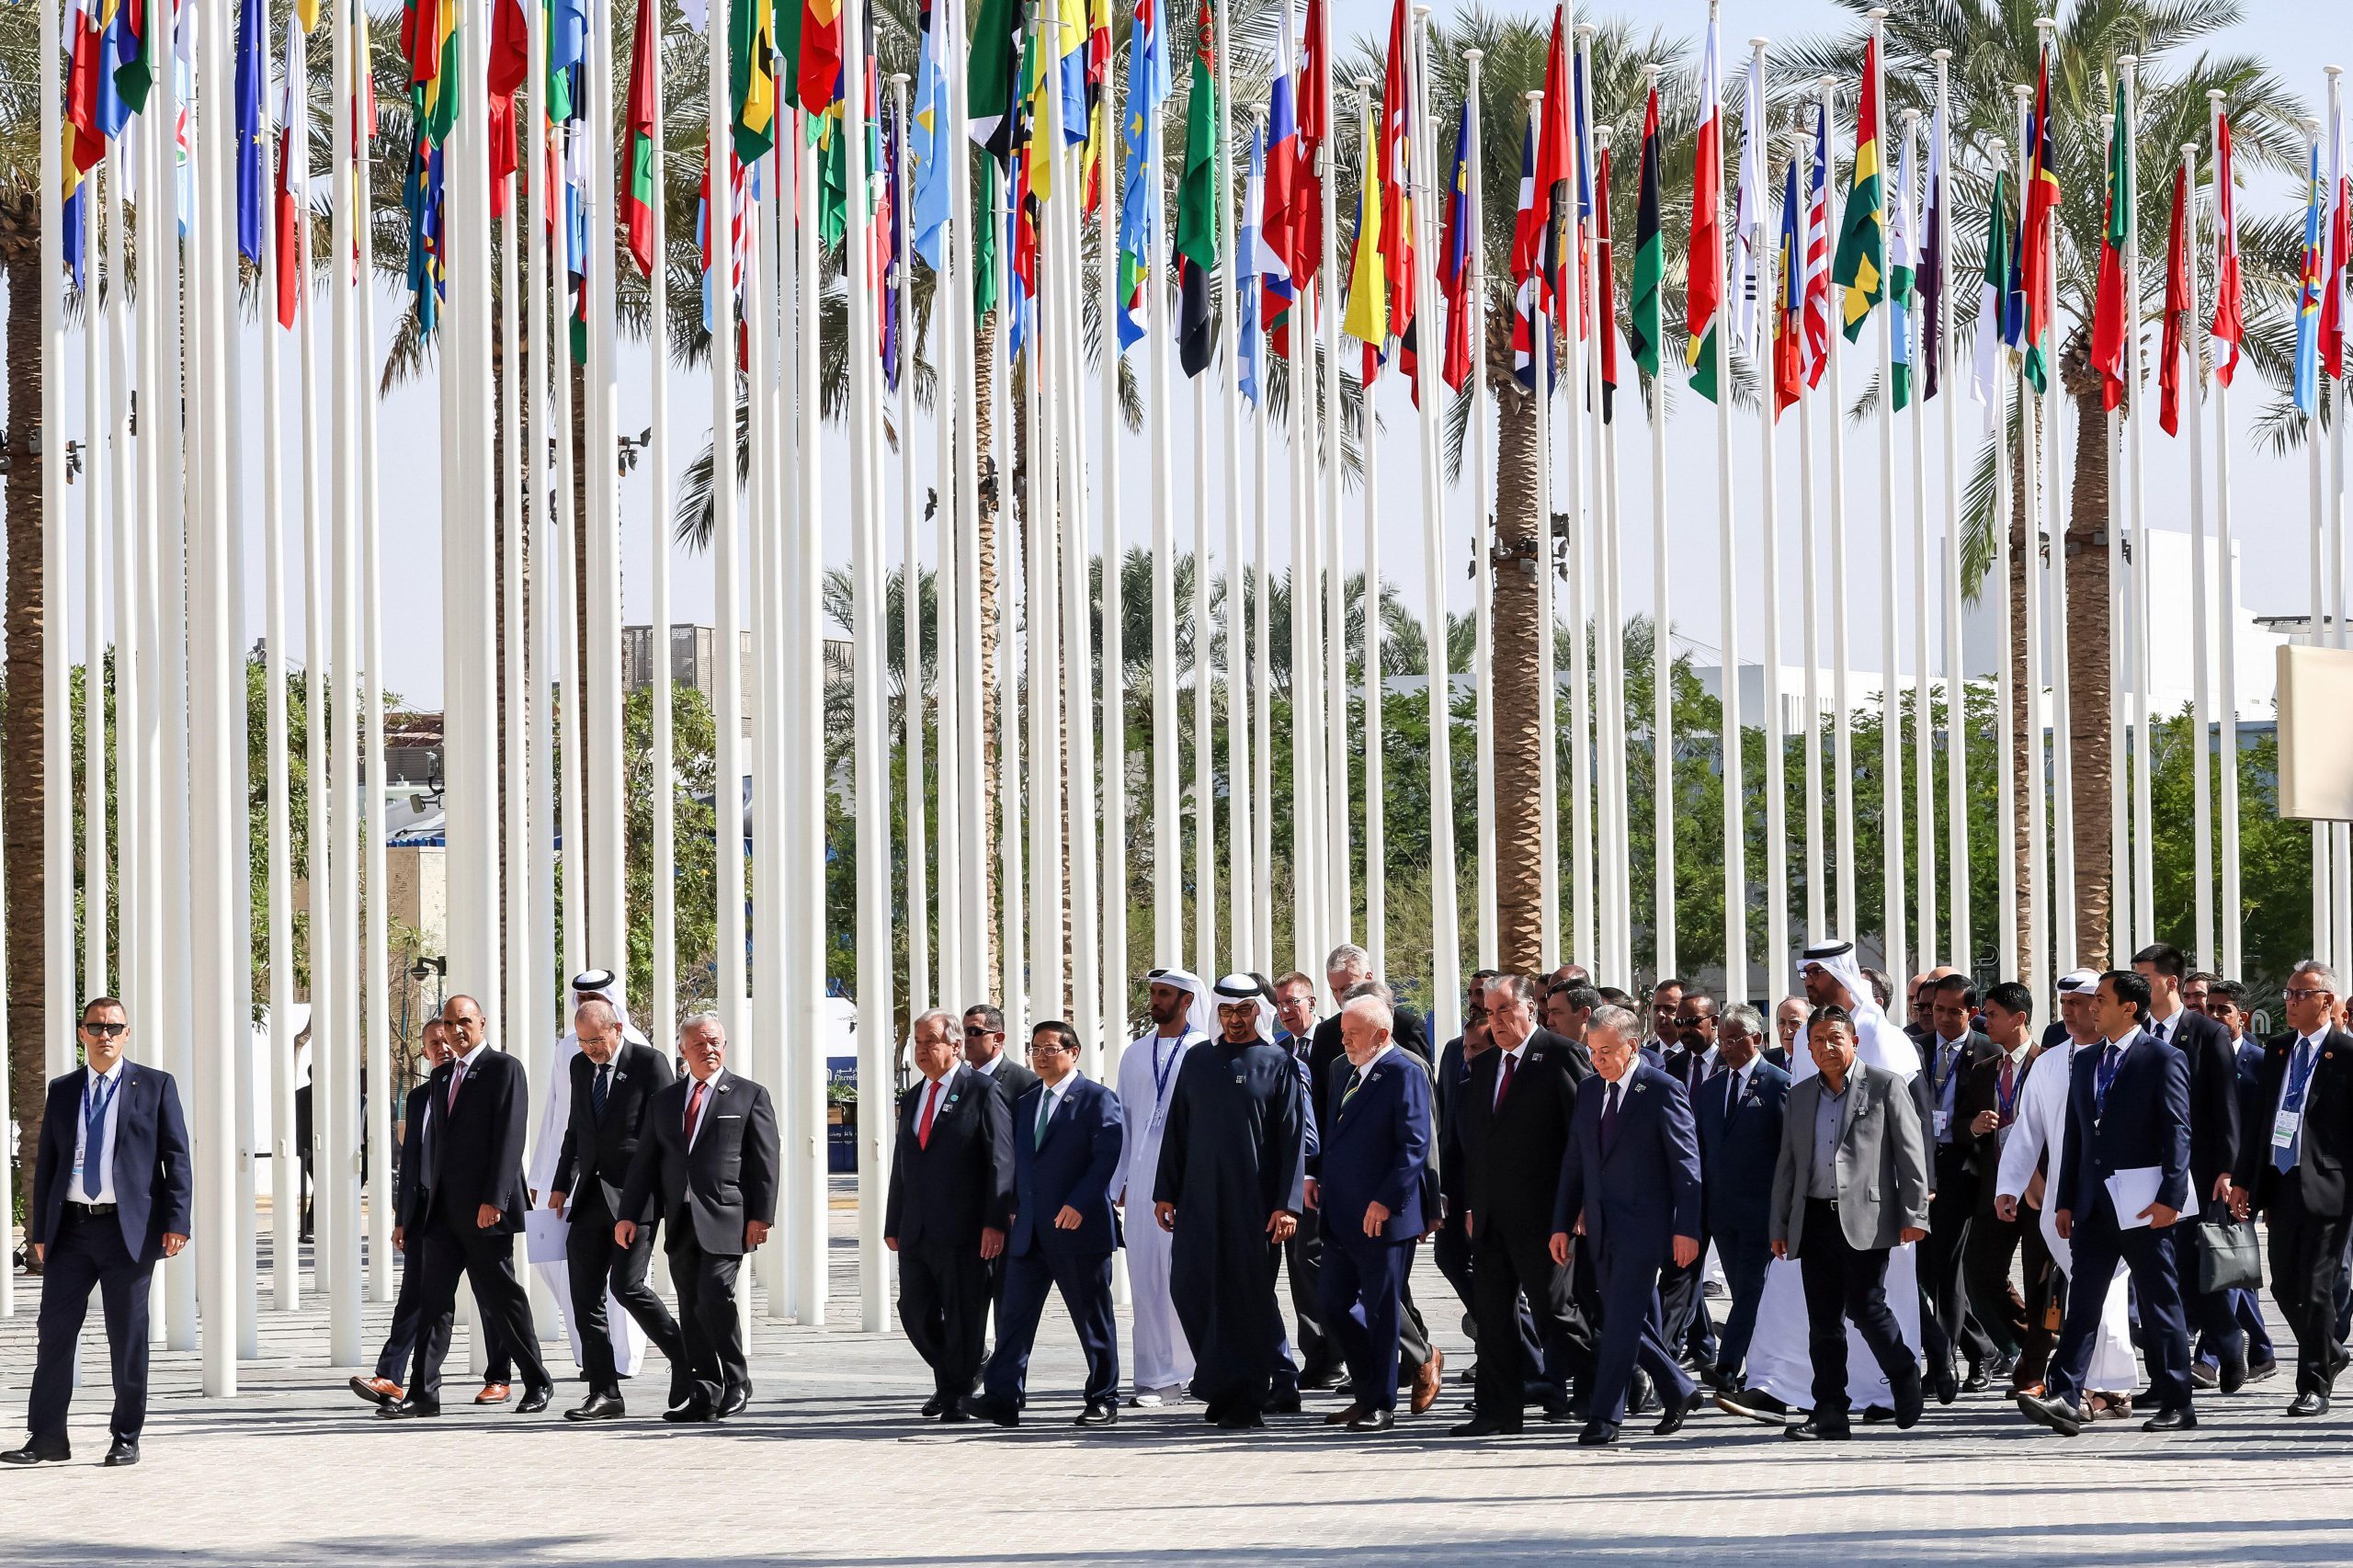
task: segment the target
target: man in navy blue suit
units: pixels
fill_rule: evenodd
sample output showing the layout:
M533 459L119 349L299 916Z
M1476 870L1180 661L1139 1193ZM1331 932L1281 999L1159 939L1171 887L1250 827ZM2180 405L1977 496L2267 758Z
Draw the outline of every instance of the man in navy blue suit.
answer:
M2073 1264L2068 1306L2043 1395L2020 1392L2018 1405L2029 1418L2069 1437L2080 1431L2079 1401L2109 1282L2120 1261L2131 1271L2155 1410L2143 1429L2165 1432L2195 1427L2187 1320L2168 1230L2198 1200L2191 1187L2190 1059L2163 1044L2143 1026L2151 993L2147 979L2131 971L2111 971L2101 978L2097 1013L2106 1045L2078 1052L2072 1064L2066 1147L2058 1179L2047 1194L2057 1235L2072 1244ZM2120 1188L2133 1199L2120 1213L2114 1195ZM2155 1176L2154 1197L2140 1185Z
M1771 1259L1770 1199L1790 1085L1789 1074L1761 1056L1761 1022L1753 1009L1738 1004L1725 1011L1716 1043L1722 1067L1700 1085L1693 1106L1703 1175L1702 1249L1712 1240L1726 1277L1732 1301L1713 1366L1702 1374L1724 1392L1737 1388Z
M1629 1010L1608 1006L1595 1011L1585 1037L1597 1072L1580 1086L1557 1190L1551 1245L1554 1261L1566 1266L1574 1232L1584 1233L1595 1269L1602 1318L1581 1447L1614 1443L1625 1411L1628 1387L1637 1364L1650 1376L1665 1408L1655 1434L1673 1434L1699 1402L1699 1391L1665 1346L1658 1287L1662 1268L1692 1267L1700 1254L1702 1178L1692 1112L1682 1088L1666 1072L1639 1058L1639 1022Z
M1403 1285L1428 1216L1435 1215L1436 1176L1430 1163L1433 1131L1431 1078L1419 1063L1405 1058L1393 1040L1394 1013L1385 1000L1370 994L1347 1001L1339 1016L1347 1074L1334 1073L1321 1122L1319 1176L1308 1187L1308 1203L1322 1215L1325 1243L1319 1284L1324 1322L1337 1339L1350 1376L1352 1403L1325 1419L1358 1433L1391 1429L1398 1388Z
M1039 1082L1020 1096L1011 1117L1015 1201L1006 1247L1004 1295L997 1310L997 1342L985 1371L984 1394L967 1399L969 1414L1009 1427L1017 1424L1034 1337L1050 1288L1058 1290L1079 1335L1088 1369L1079 1426L1108 1426L1117 1421L1119 1363L1112 1294L1112 1257L1120 1241L1110 1192L1124 1152L1124 1112L1115 1094L1077 1071L1078 1036L1068 1023L1051 1019L1034 1026L1029 1057Z
M166 1072L125 1062L130 1029L121 1002L104 996L85 1004L79 1032L86 1064L49 1083L36 1158L28 1236L43 1269L37 1362L28 1401L29 1440L0 1460L20 1465L71 1459L66 1429L77 1343L94 1288L102 1299L115 1393L108 1467L136 1464L146 1404L149 1283L157 1259L176 1256L189 1237L192 1181L188 1142L174 1081Z

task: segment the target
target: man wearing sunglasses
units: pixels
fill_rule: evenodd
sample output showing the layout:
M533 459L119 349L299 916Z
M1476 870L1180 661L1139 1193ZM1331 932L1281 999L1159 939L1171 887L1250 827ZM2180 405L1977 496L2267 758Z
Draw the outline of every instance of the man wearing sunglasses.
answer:
M963 1015L962 1053L967 1066L996 1085L1004 1096L1009 1112L1040 1082L1040 1074L1005 1053L1006 1035L1003 1012L995 1005L980 1004L968 1008Z
M179 1254L191 1232L192 1170L182 1108L170 1074L125 1061L130 1029L121 1002L102 996L85 1005L79 1034L85 1065L50 1082L38 1149L28 1232L43 1273L37 1363L28 1400L29 1439L21 1448L0 1454L0 1461L27 1465L71 1459L65 1423L73 1391L76 1346L94 1289L103 1304L115 1396L109 1426L113 1439L104 1462L111 1468L137 1463L146 1403L149 1285L155 1262Z

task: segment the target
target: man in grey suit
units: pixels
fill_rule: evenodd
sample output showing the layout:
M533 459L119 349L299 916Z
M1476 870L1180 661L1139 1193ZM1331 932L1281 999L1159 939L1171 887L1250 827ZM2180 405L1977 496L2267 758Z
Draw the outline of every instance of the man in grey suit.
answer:
M1910 1087L1900 1074L1859 1062L1853 1017L1843 1007L1825 1005L1810 1015L1806 1037L1819 1074L1790 1089L1773 1186L1770 1233L1774 1255L1799 1259L1807 1308L1814 1403L1808 1420L1786 1431L1798 1441L1849 1437L1847 1319L1851 1318L1889 1380L1898 1427L1911 1427L1923 1411L1923 1381L1918 1363L1904 1343L1884 1291L1889 1253L1895 1244L1918 1241L1927 1234L1928 1181L1925 1137Z

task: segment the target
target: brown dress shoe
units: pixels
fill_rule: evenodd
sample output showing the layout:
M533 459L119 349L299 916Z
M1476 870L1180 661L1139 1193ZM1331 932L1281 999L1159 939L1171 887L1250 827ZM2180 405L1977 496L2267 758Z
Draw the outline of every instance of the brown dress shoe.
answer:
M475 1397L473 1403L478 1405L487 1405L503 1404L508 1402L511 1392L510 1385L504 1383L486 1383Z
M1367 1414L1367 1407L1353 1403L1345 1408L1326 1415L1324 1425L1335 1426L1344 1426Z
M350 1386L358 1397L379 1407L404 1398L404 1391L402 1385L384 1378L354 1376L350 1381Z
M1410 1400L1410 1411L1416 1415L1425 1414L1434 1405L1440 1394L1444 1358L1442 1350L1433 1345L1430 1348L1430 1358L1418 1369L1415 1379Z

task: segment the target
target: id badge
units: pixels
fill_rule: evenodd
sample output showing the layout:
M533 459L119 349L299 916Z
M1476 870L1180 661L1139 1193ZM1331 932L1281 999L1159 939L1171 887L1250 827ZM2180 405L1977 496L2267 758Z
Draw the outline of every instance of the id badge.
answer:
M1948 1142L1950 1138L1950 1113L1942 1109L1935 1111L1935 1136L1939 1142Z
M2282 1109L2277 1113L2271 1137L2272 1148L2286 1149L2293 1144L2301 1124L2301 1112Z

